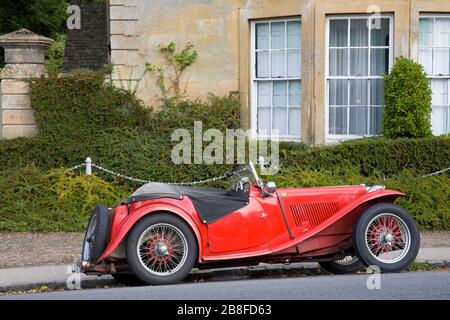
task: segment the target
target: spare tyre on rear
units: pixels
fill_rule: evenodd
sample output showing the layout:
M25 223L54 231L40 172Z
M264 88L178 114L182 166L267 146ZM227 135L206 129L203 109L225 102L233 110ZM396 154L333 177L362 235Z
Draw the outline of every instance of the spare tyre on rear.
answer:
M108 218L109 209L102 205L97 205L93 210L92 216L89 221L83 244L82 257L82 261L91 264L96 264L99 259L106 248L107 240L107 236L109 225L109 216Z

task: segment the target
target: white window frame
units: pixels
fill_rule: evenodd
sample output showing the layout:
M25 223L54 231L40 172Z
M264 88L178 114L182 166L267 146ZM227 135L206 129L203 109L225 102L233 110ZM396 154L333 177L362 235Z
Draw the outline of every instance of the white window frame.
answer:
M433 18L433 46L420 46L420 34L419 35L419 63L420 61L420 55L421 49L432 49L433 61L432 59L433 66L432 64L432 69L434 69L434 53L436 48L450 48L450 46L445 47L441 46L435 46L436 41L435 26L436 22L436 18L445 18L450 19L450 14L430 13L421 13L419 16L419 29L420 27L420 19L425 18ZM433 89L432 84L432 80L447 80L447 104L450 106L450 75L434 75L434 71L433 74L427 76L430 82L431 89ZM449 131L447 134L450 132L450 124L447 116L446 122L446 126ZM433 112L431 118L431 125L433 130ZM448 112L450 112L450 107L449 108ZM435 107L432 104L432 108ZM434 110L432 109L432 113ZM420 33L420 29L419 32Z
M256 25L268 23L271 27L271 23L282 22L288 23L289 22L301 22L301 17L294 18L287 18L265 19L255 20L251 21L251 33L250 42L251 40L250 79L251 82L250 89L251 102L250 100L251 135L253 138L268 139L273 137L269 134L259 134L257 123L258 119L257 96L257 86L258 82L266 81L270 82L277 81L300 81L301 89L301 95L303 98L303 88L301 76L299 77L274 78L270 77L262 79L257 79L256 74L257 69L256 62ZM298 136L288 135L279 135L278 138L283 141L288 141L301 142L301 131ZM302 48L303 42L302 27L301 25L300 36L301 40L300 47L300 57L302 60ZM269 43L271 43L271 32L269 26ZM269 61L270 68L272 63L271 55L270 54ZM300 101L300 114L302 111L302 101ZM287 72L288 64L286 60L285 67ZM273 106L272 109L272 115L271 120L273 123ZM289 100L289 84L287 94ZM285 39L285 43L287 46L287 39ZM301 70L304 68L301 64ZM300 128L303 126L300 122ZM294 50L297 48L292 48L290 49ZM287 32L284 36L287 37ZM286 120L289 121L289 116ZM286 55L286 59L287 61L287 53Z
M370 62L368 66L368 75L363 77L351 76L329 76L329 70L330 66L329 59L330 48L336 48L334 47L330 47L330 20L347 20L350 26L351 19L374 19L385 18L389 19L389 27L390 39L389 46L381 46L371 47L371 33L369 29L368 42L368 46L360 47L352 47L350 46L338 48L368 48L368 62L371 58L371 48L389 49L389 60L388 73L392 69L394 60L394 18L393 14L382 14L375 16L367 14L351 14L349 15L331 15L326 17L326 34L325 75L325 88L326 92L325 97L325 119L326 141L328 143L335 143L347 140L357 139L372 136L370 135L330 134L329 127L329 80L356 80L365 79L370 80L383 79L383 76L370 76ZM370 102L370 86L368 86L368 102ZM348 44L350 41L350 27L348 27ZM350 68L350 54L348 54L348 68ZM348 99L350 99L350 86L348 86ZM349 126L349 111L347 117L347 126ZM370 112L368 112L368 124L370 117Z

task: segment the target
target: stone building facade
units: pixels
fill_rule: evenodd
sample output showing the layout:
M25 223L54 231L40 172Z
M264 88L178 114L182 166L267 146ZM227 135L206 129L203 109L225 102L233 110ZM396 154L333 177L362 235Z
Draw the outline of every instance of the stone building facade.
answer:
M110 28L111 60L114 65L113 80L119 85L138 80L147 61L159 61L157 45L173 42L181 46L191 41L199 53L199 60L189 71L188 93L192 96L205 96L209 92L220 95L239 90L242 104L242 123L246 129L251 129L253 136L267 137L277 128L284 139L314 144L323 144L347 139L380 134L383 111L383 74L389 72L396 57L402 55L421 62L429 74L433 90L433 130L437 134L450 132L450 67L450 1L444 0L177 0L110 0ZM140 83L139 95L150 105L154 105L159 92L154 80L149 76Z
M397 56L403 55L421 63L428 74L433 92L432 126L435 134L450 133L450 0L190 0L125 0L93 1L73 0L81 9L81 29L69 31L64 69L85 68L99 68L107 64L113 64L112 80L118 87L137 88L138 95L150 106L160 106L160 91L153 76L143 77L146 61L161 65L162 59L157 45L173 42L180 47L192 42L199 54L199 59L188 71L184 80L188 79L187 92L192 97L206 97L208 93L225 96L231 92L239 92L241 101L241 117L243 128L250 130L253 137L270 138L278 130L282 139L316 145L380 134L383 115L383 75L389 72Z

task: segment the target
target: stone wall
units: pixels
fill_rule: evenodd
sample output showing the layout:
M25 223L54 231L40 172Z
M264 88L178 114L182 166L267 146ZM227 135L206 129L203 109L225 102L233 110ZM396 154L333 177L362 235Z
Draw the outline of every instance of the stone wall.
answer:
M6 64L0 75L0 107L1 112L0 133L0 138L11 139L19 137L32 136L37 133L37 128L29 94L29 79L40 77L46 73L44 65L44 50L54 40L43 37L25 29L22 29L12 33L0 36L0 44L5 50L5 60Z
M80 68L99 69L108 64L109 64L109 25L108 20L109 10L108 1L101 2L81 0L71 0L70 4L79 6L81 10L81 29L77 30L68 30L64 61L64 70L67 71Z

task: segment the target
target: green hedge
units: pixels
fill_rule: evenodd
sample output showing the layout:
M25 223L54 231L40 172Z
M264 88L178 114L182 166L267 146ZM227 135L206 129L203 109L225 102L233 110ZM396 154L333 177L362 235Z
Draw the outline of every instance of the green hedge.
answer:
M106 181L94 175L90 176L70 174L66 170L58 169L43 172L32 166L0 173L0 191L2 195L2 206L0 210L0 231L67 232L84 231L89 216L93 207L100 202L111 207L129 196L134 189L126 184L121 184L116 181ZM412 214L423 230L443 229L447 231L450 227L450 175L443 175L425 179L418 178L409 171L404 171L397 176L386 181L387 186L407 193L407 197L399 199L398 204L404 207ZM357 171L349 169L345 172L302 170L285 171L274 177L279 187L313 187L333 185L352 185L364 183L371 184L380 182L378 177L362 178Z
M436 137L417 139L410 139L406 138L400 139L372 138L345 142L341 144L332 146L316 148L310 148L306 147L302 148L295 144L284 144L280 154L285 164L290 164L294 163L298 167L318 170L322 169L335 170L339 170L339 168L358 167L362 175L366 176L374 174L383 173L387 175L392 175L398 173L404 169L410 169L416 172L417 175L430 173L449 166L450 164L450 140L449 136Z
M19 169L12 169L5 172L0 172L0 192L2 196L2 203L0 211L0 231L29 232L50 232L65 231L69 232L82 231L86 226L88 218L92 209L96 204L101 203L112 206L122 199L126 198L131 191L129 187L104 181L95 176L77 175L68 174L66 170L59 169L43 172L32 166Z
M51 76L34 81L31 85L31 97L40 129L39 135L33 138L22 138L0 142L0 172L7 205L0 207L1 230L23 231L28 230L62 231L75 230L82 226L94 201L84 201L87 192L77 195L66 205L62 205L51 186L54 182L54 168L69 167L82 163L88 155L98 164L115 171L151 181L174 182L199 180L223 174L231 166L221 165L174 165L171 160L171 151L176 142L170 141L170 135L175 128L192 129L194 121L202 121L204 129L217 128L221 130L239 128L239 98L234 96L226 97L210 96L207 101L181 101L175 105L171 104L154 114L129 92L104 82L104 73L80 71L62 77ZM386 183L408 193L408 198L400 202L415 215L423 228L448 229L448 216L450 211L449 176L445 175L428 179L419 179L420 176L449 166L450 152L450 136L417 139L398 139L392 140L383 138L363 139L325 147L310 147L293 143L282 143L280 148L281 170L280 175L270 178L287 187L371 183L379 183L383 176L389 178ZM123 198L134 187L101 174L98 178L94 178L86 192L104 188L95 200L104 201L109 205ZM45 185L39 197L29 197L26 185L15 185L28 175L37 193L39 184ZM69 185L79 178L69 175L64 181ZM60 216L67 212L68 220ZM44 212L39 223L39 212ZM13 203L15 198L19 199L18 204ZM74 218L78 211L81 217Z

